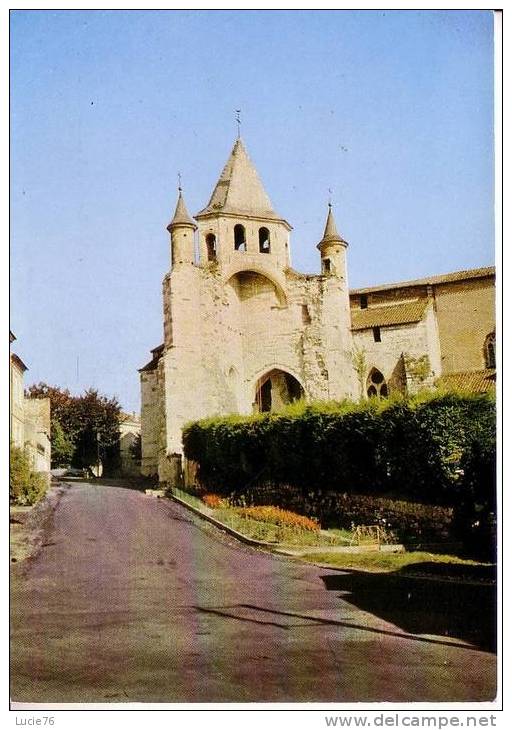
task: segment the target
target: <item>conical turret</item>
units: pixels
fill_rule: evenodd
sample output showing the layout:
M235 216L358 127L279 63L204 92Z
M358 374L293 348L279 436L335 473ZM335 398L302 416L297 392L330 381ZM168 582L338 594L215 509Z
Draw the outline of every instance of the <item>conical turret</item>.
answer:
M341 236L338 232L335 221L331 203L328 203L328 213L323 237L317 246L321 254L322 274L345 277L345 250L348 244Z
M194 237L194 233L197 228L195 223L188 213L182 193L181 186L179 190L178 199L174 215L167 228L171 235L171 258L172 266L181 263L194 263L195 252Z

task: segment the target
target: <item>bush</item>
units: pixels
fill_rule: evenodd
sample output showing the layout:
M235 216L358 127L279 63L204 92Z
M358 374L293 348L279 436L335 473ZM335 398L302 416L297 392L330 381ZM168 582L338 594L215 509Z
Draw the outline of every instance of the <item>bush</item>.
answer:
M289 485L273 485L268 483L251 488L242 495L235 495L231 498L232 504L263 505L271 503L278 505L282 508L306 515L325 528L338 528L350 530L358 526L377 525L396 536L400 541L408 543L422 543L442 542L453 538L452 529L453 510L447 507L427 505L420 503L367 495L317 491L305 492Z
M349 403L301 405L278 414L260 414L244 418L238 416L210 419L190 424L184 429L185 456L198 463L198 478L202 486L223 495L242 495L254 487L270 480L277 485L289 485L306 493L330 490L341 493L382 495L391 494L402 500L442 505L454 504L459 500L461 465L472 443L495 443L495 408L493 399L487 395L432 394L405 400L386 401L373 399L362 404Z
M460 497L455 508L454 521L454 530L463 542L468 552L476 556L492 560L496 560L497 493L496 486L496 448L494 442L483 443L475 441L467 448L461 461Z
M32 505L43 497L46 491L47 483L43 475L32 471L30 467L30 459L25 451L11 444L10 451L10 473L9 496L10 502L20 505Z

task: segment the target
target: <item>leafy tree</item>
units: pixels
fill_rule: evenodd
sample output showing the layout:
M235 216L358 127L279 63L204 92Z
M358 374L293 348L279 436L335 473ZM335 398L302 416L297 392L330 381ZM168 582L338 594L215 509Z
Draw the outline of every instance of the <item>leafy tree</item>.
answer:
M109 398L100 394L93 388L87 389L83 395L73 397L67 389L62 389L42 383L29 387L28 394L32 397L49 397L51 402L52 432L52 450L56 444L58 454L62 449L61 435L65 437L66 447L73 443L72 464L78 467L90 467L101 461L105 473L114 473L119 467L119 427L120 405L115 397Z
M73 458L75 447L74 441L64 430L59 421L52 417L51 434L52 449L51 458L52 467L64 466L70 464Z

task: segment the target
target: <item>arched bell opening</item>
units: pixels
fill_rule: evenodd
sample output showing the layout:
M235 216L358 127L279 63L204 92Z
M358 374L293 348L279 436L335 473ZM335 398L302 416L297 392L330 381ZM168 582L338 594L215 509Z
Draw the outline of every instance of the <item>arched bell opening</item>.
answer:
M299 381L291 374L279 369L273 369L258 379L255 391L255 411L262 412L279 411L288 405L304 397L304 390Z

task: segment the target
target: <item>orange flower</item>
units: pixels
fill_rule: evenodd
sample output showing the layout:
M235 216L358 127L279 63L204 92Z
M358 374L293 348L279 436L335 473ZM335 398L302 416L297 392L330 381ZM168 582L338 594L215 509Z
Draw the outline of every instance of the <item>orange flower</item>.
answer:
M209 493L202 496L202 500L205 504L207 506L213 509L217 509L222 505L223 501L218 495Z
M309 518L281 508L269 505L265 506L243 507L235 509L236 513L243 517L245 517L260 521L272 523L280 526L293 527L299 529L316 532L320 530L320 526L317 520Z

